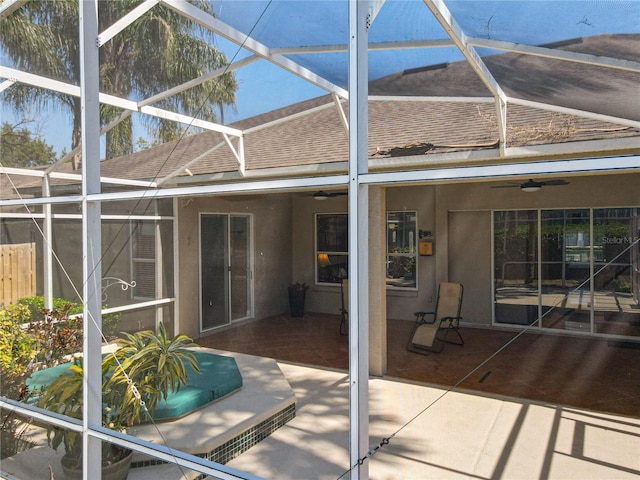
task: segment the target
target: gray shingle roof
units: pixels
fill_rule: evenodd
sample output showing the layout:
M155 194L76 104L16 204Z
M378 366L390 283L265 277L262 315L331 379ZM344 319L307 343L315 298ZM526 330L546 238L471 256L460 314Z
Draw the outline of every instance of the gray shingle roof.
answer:
M441 66L405 71L370 83L370 94L388 97L371 99L369 106L369 155L373 157L424 154L429 155L454 151L496 148L498 138L495 107L489 102L426 101L424 96L488 96L486 88L463 61ZM640 74L530 56L507 53L484 58L486 63L509 96L548 103L640 121ZM247 171L348 161L348 138L335 105L329 95L315 98L234 123L232 127L243 130ZM220 133L204 132L129 155L102 162L102 176L138 179L161 179L198 157L203 157L188 168L193 175L200 175L238 171L237 162ZM640 136L640 129L572 115L562 114L510 103L507 112L507 146L511 147ZM556 48L640 61L640 35L604 35L558 44ZM405 148L425 143L424 149Z
M640 121L640 73L620 70L614 72L608 68L529 55L510 53L503 53L482 58L503 90L508 96ZM460 96L464 97L489 96L488 90L465 61L404 71L370 82L370 95ZM600 35L547 45L545 47L568 51L640 62L640 34L622 35Z

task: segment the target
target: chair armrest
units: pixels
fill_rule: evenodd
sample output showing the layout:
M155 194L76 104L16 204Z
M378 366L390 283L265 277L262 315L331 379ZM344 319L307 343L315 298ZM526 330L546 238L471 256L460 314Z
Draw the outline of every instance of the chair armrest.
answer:
M413 312L416 317L416 322L419 323L434 323L435 321L435 312ZM432 316L431 320L429 320L425 318L428 314Z
M459 323L462 318L462 316L447 316L442 318L441 317L441 322L447 321L451 322L456 321Z

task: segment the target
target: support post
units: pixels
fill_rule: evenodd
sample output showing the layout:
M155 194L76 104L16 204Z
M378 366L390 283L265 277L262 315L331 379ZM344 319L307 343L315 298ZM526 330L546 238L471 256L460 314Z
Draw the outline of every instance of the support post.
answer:
M387 372L387 343L386 273L386 192L385 188L381 186L369 186L369 209L368 213L369 229L368 249L369 269L368 285L369 297L369 373L374 376L384 376Z
M350 396L350 478L367 480L369 476L369 461L361 461L367 454L369 441L368 400L369 349L368 306L368 186L360 183L359 176L368 170L367 148L368 144L368 28L370 20L369 2L362 0L349 0L349 183L348 187L349 199L349 292L349 304L350 320L349 324L350 380L349 390Z
M84 374L83 385L83 476L85 480L101 478L101 440L89 434L89 429L95 426L101 426L102 400L101 375L101 202L88 200L91 195L100 193L100 161L99 72L98 37L98 0L79 1L80 51L81 127L82 131L82 223L83 245L83 359Z
M43 220L43 287L44 309L53 310L53 267L52 222L52 205L48 203L43 206L44 219ZM42 180L42 191L43 197L49 198L51 196L50 181L50 175L46 174Z

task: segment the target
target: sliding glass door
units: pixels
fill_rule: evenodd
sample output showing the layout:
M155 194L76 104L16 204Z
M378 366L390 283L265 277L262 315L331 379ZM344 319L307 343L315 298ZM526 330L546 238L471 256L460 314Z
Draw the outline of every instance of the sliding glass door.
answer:
M637 208L610 208L606 209L576 209L497 211L493 214L494 310L495 323L533 326L546 329L559 329L620 336L640 337L640 222Z
M542 327L589 331L591 302L590 287L591 268L590 213L587 208L577 210L544 210L540 212L541 218L541 276Z
M539 289L538 283L538 215L536 210L525 210L523 211L506 211L494 212L494 313L496 322L501 323L523 325L532 325L538 320Z
M639 264L640 248L638 244L640 236L639 227L639 217L635 215L635 209L594 209L594 242L595 258L594 295L594 321L595 331L599 333L640 336L639 279L640 271Z
M231 321L249 317L252 313L251 252L250 217L246 215L202 214L200 219L201 317L201 332L229 324Z

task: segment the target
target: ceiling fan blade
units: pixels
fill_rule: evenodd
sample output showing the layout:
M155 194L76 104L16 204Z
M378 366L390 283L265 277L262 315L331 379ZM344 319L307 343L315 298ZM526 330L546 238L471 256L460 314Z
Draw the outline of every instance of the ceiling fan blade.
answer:
M561 179L555 179L544 181L537 181L530 179L525 182L521 183L512 183L505 185L495 185L490 188L518 188L522 189L526 191L530 191L539 190L543 186L555 186L566 185L571 182Z
M558 186L567 185L571 182L561 179L555 179L553 180L541 181L540 184L544 186Z
M338 196L344 195L348 195L348 192L331 192L320 191L316 192L311 195L314 199L321 200Z

